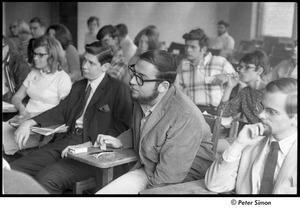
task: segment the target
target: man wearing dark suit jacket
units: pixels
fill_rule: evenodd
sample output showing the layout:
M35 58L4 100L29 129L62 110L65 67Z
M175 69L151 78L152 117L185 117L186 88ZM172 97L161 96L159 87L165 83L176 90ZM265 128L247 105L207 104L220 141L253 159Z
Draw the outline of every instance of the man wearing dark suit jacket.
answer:
M24 172L32 176L52 194L58 194L75 183L90 177L94 175L92 167L65 157L67 152L70 147L91 147L95 141L98 134L111 134L116 136L128 129L131 124L132 106L129 87L108 75L104 72L110 67L110 62L112 58L112 53L110 47L102 47L97 41L85 47L84 60L82 66L83 75L86 79L75 82L72 87L70 94L57 106L23 123L16 132L16 137L19 143L23 143L27 141L30 133L30 129L33 125L50 126L56 124L65 124L69 127L67 132L59 134L55 137L54 142L44 146L40 150L33 152L27 156L17 160L11 164L11 168L20 171ZM85 105L81 105L82 98L84 97L86 89L90 89L91 86L91 91ZM78 109L83 109L83 112Z

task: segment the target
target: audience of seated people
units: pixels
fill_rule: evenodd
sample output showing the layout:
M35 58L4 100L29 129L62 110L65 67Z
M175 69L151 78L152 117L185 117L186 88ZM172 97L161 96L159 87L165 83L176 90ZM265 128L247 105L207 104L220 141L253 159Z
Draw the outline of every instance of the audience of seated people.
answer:
M90 147L105 143L112 148L132 148L138 155L138 161L130 171L99 190L96 194L138 194L141 190L195 180L204 179L207 189L219 193L232 191L237 194L293 194L297 192L297 162L295 158L297 151L297 45L289 60L284 60L271 70L268 56L261 49L246 53L239 61L236 71L230 63L233 54L235 41L228 33L229 24L224 21L218 22L218 37L214 39L208 37L202 29L198 28L183 35L185 43L185 56L178 65L173 56L162 49L159 39L159 32L156 26L150 25L141 30L132 41L128 35L128 30L126 24L106 25L99 29L99 17L91 16L87 21L89 32L84 35L85 50L80 64L78 52L72 43L72 36L67 27L61 24L50 25L46 31L46 23L37 16L30 21L31 36L24 20L17 20L12 24L11 33L14 44L3 36L3 100L12 103L19 113L7 122L3 122L3 161L6 166L3 170L5 184L3 194L62 194L75 183L100 174L91 166L66 157L70 148ZM242 129L235 140L219 139L217 151L220 155L216 158L213 153L210 128L201 114L205 111L214 115L236 118L247 123ZM60 133L40 141L40 135L30 133L31 127L37 125L43 127L65 124L69 127L66 133ZM273 180L266 180L264 168L269 169L267 156L275 141L279 142L278 158ZM25 156L12 157L20 150L38 146L40 148ZM207 48L220 49L220 56L214 56ZM23 187L7 185L19 180ZM13 122L20 124L17 130L8 123ZM33 185L29 190L26 181Z
M205 178L206 187L210 190L217 193L233 191L237 194L297 194L297 134L297 80L293 78L281 78L267 84L266 89L262 101L257 107L259 114L260 122L249 125L245 125L232 145L217 159L207 171Z
M87 20L88 31L85 35L84 40L84 46L88 44L90 44L96 41L98 41L96 37L97 34L100 27L100 21L98 17L92 16Z
M189 98L199 107L202 112L206 111L209 113L216 115L218 106L223 95L223 86L228 81L228 77L236 75L235 71L231 64L222 56L214 56L209 52L207 54L208 44L208 38L202 29L199 28L191 31L183 35L185 42L186 58L181 60L177 70L178 74L176 83Z
M160 50L150 50L140 55L135 65L129 67L131 79L130 82L131 92L131 96L134 100L133 125L130 129L120 135L116 138L108 135L101 135L100 140L96 142L96 145L105 143L115 148L133 148L139 155L138 161L131 171L118 178L100 190L97 194L137 194L144 189L182 182L189 176L192 163L198 153L202 140L207 142L211 137L211 132L201 112L191 100L173 85L177 74L174 59L168 52Z
M67 63L66 67L64 69L69 76L70 76L72 83L82 78L81 74L80 65L79 55L76 48L74 46L72 42L72 36L69 30L65 25L61 24L53 24L55 25L50 25L45 33L55 38L59 41L62 46L63 50L64 50Z
M2 85L2 100L6 102L11 103L11 100L15 92L17 92L30 71L30 67L14 48L12 43L4 36L2 36Z
M91 147L95 141L98 134L106 134L116 136L128 129L132 123L132 104L130 96L130 90L128 86L122 82L110 76L106 71L110 68L110 64L112 57L112 49L107 46L101 46L100 42L95 42L87 46L86 44L83 64L82 68L85 79L79 80L73 84L69 95L55 107L22 123L16 132L16 139L21 144L27 144L31 126L38 125L42 127L58 124L65 124L69 127L67 132L55 135L54 142L45 145L39 149L22 158L13 161L10 165L12 169L26 173L33 177L51 194L60 194L65 190L72 187L77 182L95 176L93 167L66 157L69 148Z
M18 115L9 120L11 122L21 124L22 122L58 105L60 101L66 97L69 93L71 88L71 79L63 69L66 63L61 45L57 40L49 36L42 36L35 40L33 46L34 54L33 56L34 66L29 73L21 86L12 98L12 103L18 111ZM29 139L26 143L22 143L18 138L15 138L15 129L6 121L3 125L3 133L4 137L2 142L5 154L12 155L18 151L26 148L35 147L40 145L39 138L40 140L40 134L31 134ZM23 100L28 96L29 98L28 104L24 105ZM40 143L46 144L50 139L49 137ZM51 59L51 62L47 61Z
M129 37L128 33L128 29L126 25L124 24L119 24L115 26L117 29L119 33L120 41L120 45L127 63L128 63L131 57L133 57L136 52L137 48L137 47L133 42L133 40Z
M111 60L111 65L110 69L108 69L107 73L113 77L117 79L126 83L124 79L126 78L127 64L127 63L120 45L120 40L119 33L116 27L115 27L111 25L105 25L99 30L97 34L97 38L101 43L102 45L110 47L112 49L113 57L112 62Z

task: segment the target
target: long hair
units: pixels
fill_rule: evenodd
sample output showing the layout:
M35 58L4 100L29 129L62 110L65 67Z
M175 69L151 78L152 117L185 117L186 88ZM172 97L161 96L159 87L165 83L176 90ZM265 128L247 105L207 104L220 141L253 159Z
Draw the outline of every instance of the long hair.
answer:
M61 24L54 24L49 26L46 32L46 34L49 34L49 30L51 29L55 30L55 37L61 44L64 50L66 50L68 46L72 44L72 36L69 30L65 25Z
M57 70L61 70L66 67L67 63L65 58L63 50L61 45L56 39L52 37L47 35L44 35L39 38L36 39L33 44L33 50L39 47L45 47L48 52L49 56L47 61L48 63L48 65L51 71L51 73L53 73Z
M154 50L159 49L159 34L157 30L157 29L152 26L148 26L139 32L136 36L134 40L134 43L138 48L139 44L140 38L144 35L148 37L148 43L149 45L148 50Z

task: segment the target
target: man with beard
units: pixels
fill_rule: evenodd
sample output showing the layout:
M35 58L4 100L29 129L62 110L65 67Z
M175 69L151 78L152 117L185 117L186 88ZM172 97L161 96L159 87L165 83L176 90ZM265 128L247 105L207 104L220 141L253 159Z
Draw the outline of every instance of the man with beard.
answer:
M210 190L216 192L227 192L235 189L235 194L297 194L297 97L297 80L293 78L281 78L269 83L266 87L262 102L257 107L261 123L249 125L245 125L234 142L223 154L219 159L215 160L211 167L207 171L205 179L206 187Z
M10 165L12 169L26 173L33 177L51 194L61 194L64 190L69 188L76 182L81 181L94 176L94 172L93 167L81 162L66 158L67 153L70 148L74 148L91 147L96 140L98 134L108 134L116 136L125 131L129 128L132 122L132 104L130 96L130 89L126 84L111 77L106 72L109 67L112 56L111 48L102 46L99 42L95 42L85 46L84 60L82 66L83 76L86 78L74 83L69 95L55 107L33 118L22 123L15 134L17 140L19 144L25 144L29 137L31 126L38 125L44 127L61 124L66 124L68 128L67 132L55 135L54 142L48 144L24 157L14 161Z
M173 85L176 75L176 70L175 61L172 56L168 52L160 50L151 50L142 54L135 65L129 66L131 95L134 100L133 125L130 129L116 138L106 135L102 135L95 145L103 144L104 143L115 148L127 147L132 147L138 153L139 159L136 165L128 172L100 190L97 194L135 194L144 189L183 182L189 176L191 167L202 141L209 141L211 137L210 129L201 112L186 95L185 95Z

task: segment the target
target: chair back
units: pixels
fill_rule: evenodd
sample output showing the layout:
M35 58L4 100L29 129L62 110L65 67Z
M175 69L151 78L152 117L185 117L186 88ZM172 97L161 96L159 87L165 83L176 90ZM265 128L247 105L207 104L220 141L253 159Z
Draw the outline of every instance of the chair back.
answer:
M219 138L220 138L221 128L221 118L219 117L213 118L215 117L205 116L204 114L204 117L207 123L210 127L212 133L212 137L213 149L214 156L216 156L217 147Z

